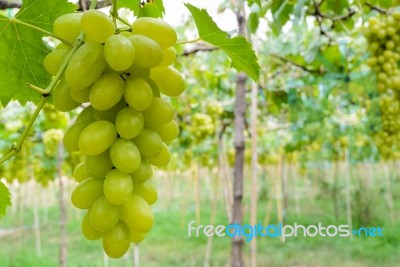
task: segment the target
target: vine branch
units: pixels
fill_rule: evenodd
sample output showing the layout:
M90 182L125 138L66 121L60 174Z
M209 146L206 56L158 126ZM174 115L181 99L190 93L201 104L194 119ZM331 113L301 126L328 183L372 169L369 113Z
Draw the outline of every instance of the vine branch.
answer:
M322 74L323 72L322 70L312 69L309 68L294 61L279 55L275 54L270 54L271 56L280 60L286 63L288 63L307 72L317 74Z
M372 5L371 3L367 1L366 3L365 1L365 5L371 9L383 14L387 14L389 13L388 10Z

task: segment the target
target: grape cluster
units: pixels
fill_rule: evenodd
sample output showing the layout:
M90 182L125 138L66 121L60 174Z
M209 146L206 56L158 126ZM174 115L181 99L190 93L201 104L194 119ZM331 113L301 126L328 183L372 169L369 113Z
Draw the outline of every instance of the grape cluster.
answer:
M382 128L374 137L377 146L384 158L394 157L395 153L400 147L400 135L398 135L400 128L400 118L398 115L400 111L400 69L398 65L400 58L400 12L394 12L394 13L370 18L363 32L368 41L369 49L371 55L366 62L376 74L377 80L377 87L379 95L379 104L380 104Z
M110 17L96 9L81 13L68 14L61 16L54 22L53 29L55 34L72 43L84 32L84 42L71 57L64 75L60 80L53 93L53 104L58 111L69 111L83 104L84 108L72 126L66 131L63 141L65 147L72 152L81 152L84 156L84 161L74 168L73 177L79 184L72 193L71 199L74 206L87 210L82 223L82 234L89 240L102 239L103 247L108 256L116 258L124 255L129 248L131 242L137 243L142 241L153 225L153 216L151 205L157 201L157 191L149 181L153 174L152 166L165 166L170 160L171 154L166 144L176 138L180 131L174 119L174 109L168 101L162 98L161 94L171 97L176 97L183 93L185 86L183 78L177 70L170 66L175 61L176 53L172 46L176 43L177 35L172 27L160 19L146 17L135 19L129 32L118 30ZM55 75L72 48L62 43L44 59L44 65L47 71Z

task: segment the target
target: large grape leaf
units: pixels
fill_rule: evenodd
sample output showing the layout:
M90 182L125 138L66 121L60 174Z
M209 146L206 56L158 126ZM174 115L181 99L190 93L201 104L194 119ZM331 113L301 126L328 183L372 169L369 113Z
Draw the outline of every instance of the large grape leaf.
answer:
M0 180L0 220L6 213L7 206L11 206L10 194L8 189Z
M199 8L187 3L185 5L191 13L193 17L199 33L199 38L209 43L218 47L226 53L232 60L232 66L239 71L243 71L249 75L253 80L257 81L259 78L260 67L258 63L258 60L250 43L242 36L238 36L230 38L229 34L221 30L212 19L205 9L197 9Z
M29 101L37 102L40 98L39 94L26 86L26 83L30 82L42 88L47 86L52 77L44 70L42 63L45 56L49 51L43 42L42 38L44 34L27 26L16 23L14 19L5 17L0 15L0 101L5 107L11 99L17 99L22 105ZM48 31L52 31L52 23L59 15L76 11L76 6L66 0L24 0L21 8L15 17L16 19Z

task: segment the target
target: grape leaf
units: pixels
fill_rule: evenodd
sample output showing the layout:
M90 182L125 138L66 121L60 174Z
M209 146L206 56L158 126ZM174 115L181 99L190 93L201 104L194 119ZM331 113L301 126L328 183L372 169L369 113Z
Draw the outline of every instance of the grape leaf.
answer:
M123 8L121 7L127 8L133 11L136 16L139 12L141 0L118 0L117 3L117 8Z
M0 220L6 213L7 206L11 206L10 193L8 188L0 181Z
M258 63L258 60L250 43L242 36L238 36L230 38L228 33L221 30L212 19L205 9L200 9L190 4L186 3L185 5L191 13L193 17L199 33L199 38L209 43L218 47L226 53L232 60L232 66L239 71L243 71L249 75L253 80L257 81L259 78L260 67Z
M294 8L294 5L287 0L283 1L273 1L273 3L271 7L271 10L273 14L273 20L271 26L275 34L278 35L280 32L283 26L287 23Z
M39 94L26 86L27 81L40 87L45 88L51 80L51 76L44 69L42 63L44 58L49 51L42 40L44 34L27 26L19 24L12 18L11 19L0 15L0 101L5 107L11 99L17 99L22 105L29 101L39 102L40 98ZM15 18L24 22L48 31L52 31L52 23L59 15L76 11L76 6L66 0L25 0Z

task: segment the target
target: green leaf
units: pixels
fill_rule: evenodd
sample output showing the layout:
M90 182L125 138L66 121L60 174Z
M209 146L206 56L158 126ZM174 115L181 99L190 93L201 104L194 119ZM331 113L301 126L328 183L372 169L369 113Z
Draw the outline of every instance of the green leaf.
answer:
M140 9L138 15L138 17L149 17L162 18L165 12L165 9L162 0L154 0L147 3L142 7Z
M261 0L248 0L248 5L250 8L253 4L257 4L259 7L260 9L262 7L261 2Z
M11 206L11 202L9 189L0 181L0 220L6 213L7 206Z
M40 87L45 88L51 80L51 76L45 71L42 63L44 58L49 51L42 40L44 34L26 26L16 23L15 20L0 15L0 101L5 107L11 99L17 99L22 105L29 101L39 102L40 98L39 94L26 86L26 83L30 82ZM37 27L50 31L52 30L52 23L57 17L63 14L72 12L76 9L75 5L64 0L24 0L21 8L15 17L19 20Z
M205 9L200 9L188 3L185 5L191 13L195 21L199 33L199 37L203 40L218 47L226 53L232 60L232 66L239 71L243 71L249 75L253 80L257 81L259 78L260 67L255 53L250 44L243 36L239 36L232 38L230 38L229 34L221 30L212 19Z
M138 15L139 13L140 6L141 0L118 0L117 3L117 8L127 8L133 11L135 15Z
M273 3L271 7L271 10L273 14L272 28L275 34L279 34L283 26L287 23L294 8L294 4L287 0L283 1L273 1Z

